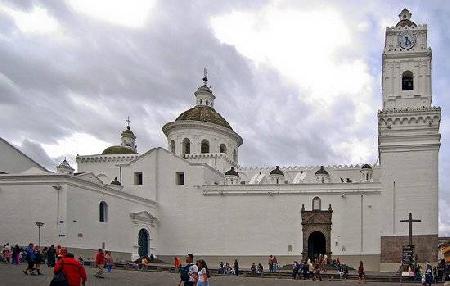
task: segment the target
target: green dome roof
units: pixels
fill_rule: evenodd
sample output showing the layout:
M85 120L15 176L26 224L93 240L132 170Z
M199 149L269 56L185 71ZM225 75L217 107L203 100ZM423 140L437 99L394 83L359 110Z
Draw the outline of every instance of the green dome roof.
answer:
M182 113L178 117L175 121L191 120L196 121L213 123L229 129L233 130L229 123L218 113L216 112L214 108L208 106L198 105Z
M116 146L111 146L103 150L102 154L136 154L136 152L129 148L123 146L115 145Z

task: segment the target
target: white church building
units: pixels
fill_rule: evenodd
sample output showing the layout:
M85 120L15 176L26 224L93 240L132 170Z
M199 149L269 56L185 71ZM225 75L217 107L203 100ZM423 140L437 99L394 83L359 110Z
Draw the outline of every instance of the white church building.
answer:
M409 10L403 9L398 24L387 28L382 61L382 109L378 111L378 161L349 166L242 167L239 161L239 149L244 140L214 108L216 97L204 78L204 84L195 91L195 105L161 128L167 138L167 146L154 148L138 154L135 135L128 125L121 135L121 144L107 148L100 154L78 155L76 172L65 160L57 167L57 172L50 172L4 140L0 140L0 243L27 244L31 241L37 242L37 221L45 223L41 230L41 245L61 244L82 255L91 256L94 250L100 248L112 250L117 259L132 259L152 253L170 263L174 257L192 253L207 260L210 265L238 258L244 268L257 261L265 264L269 255L276 255L280 264L325 253L355 267L362 260L368 270L398 270L402 246L408 244L408 224L399 222L411 213L422 222L414 224L413 242L420 262L437 260L438 225L438 168L441 110L432 106L431 76L432 52L427 43L427 26L413 23Z

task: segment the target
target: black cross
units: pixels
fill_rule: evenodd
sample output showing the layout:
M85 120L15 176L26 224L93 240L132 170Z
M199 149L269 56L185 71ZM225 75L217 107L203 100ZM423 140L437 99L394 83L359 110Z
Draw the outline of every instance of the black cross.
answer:
M409 224L409 244L410 246L414 245L412 243L412 230L413 222L421 222L421 220L415 219L412 218L412 213L409 213L409 218L405 220L401 220L400 222L408 222Z

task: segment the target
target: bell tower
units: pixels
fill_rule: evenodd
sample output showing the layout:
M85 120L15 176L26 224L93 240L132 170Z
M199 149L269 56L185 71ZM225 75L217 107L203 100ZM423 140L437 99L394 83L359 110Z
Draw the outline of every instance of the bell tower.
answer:
M400 20L395 27L386 28L385 45L383 55L382 74L383 108L426 107L430 107L432 102L431 89L431 69L432 51L427 45L427 25L418 25L411 20L411 14L408 9L403 9L399 15Z
M415 227L413 240L420 262L437 260L438 214L438 162L441 136L439 132L441 116L441 108L432 106L431 69L432 52L427 43L427 25L418 25L411 20L411 14L406 8L399 13L400 20L395 26L386 28L385 44L382 62L382 93L383 101L382 110L378 111L378 140L379 160L382 172L381 181L383 186L381 214L384 226L381 236L381 270L393 270L388 268L383 268L383 265L397 265L401 255L401 245L408 245L408 230L406 225L399 222L410 213L423 221Z

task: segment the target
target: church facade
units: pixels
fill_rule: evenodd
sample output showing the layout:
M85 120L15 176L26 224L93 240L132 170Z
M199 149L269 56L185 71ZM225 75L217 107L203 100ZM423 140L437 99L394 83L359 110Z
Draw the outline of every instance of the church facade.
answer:
M207 78L194 94L196 103L172 122L161 127L167 139L167 148L158 147L141 154L137 152L136 137L129 125L121 134L121 144L107 148L100 154L76 156L77 172L65 161L58 166L56 173L47 171L12 147L0 141L0 159L0 172L0 220L2 227L0 242L26 244L36 236L35 220L45 222L41 244L61 244L87 256L93 249L102 248L112 250L118 258L131 259L152 253L169 262L176 256L193 253L206 259L210 265L237 258L244 267L254 262L265 262L270 254L276 255L280 264L320 254L327 254L355 267L361 259L369 270L397 270L401 257L401 247L408 244L408 224L399 222L411 213L422 222L414 224L413 241L420 262L437 261L438 225L438 168L441 110L432 106L431 77L432 52L427 43L427 26L413 23L409 10L404 9L396 26L387 28L382 65L382 109L378 111L378 161L346 166L241 167L239 160L239 148L244 140L214 108L215 95L207 84ZM25 162L22 168L9 168L16 161Z

